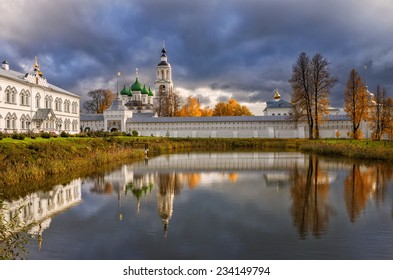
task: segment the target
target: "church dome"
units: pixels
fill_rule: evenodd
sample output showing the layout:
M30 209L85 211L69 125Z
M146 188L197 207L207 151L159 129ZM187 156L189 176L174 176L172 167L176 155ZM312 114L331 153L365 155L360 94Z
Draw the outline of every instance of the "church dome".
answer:
M136 79L134 83L131 87L131 89L133 92L136 91L142 91L142 85L139 81L137 76Z
M150 85L148 91L148 96L154 96L154 95L151 89L150 90Z
M164 47L162 50L161 60L159 64L157 65L160 66L170 66L170 65L167 61L166 49Z
M128 88L127 90L125 83L124 86L120 93L122 95L129 95L130 92Z
M145 85L144 84L142 91L141 89L141 94L149 94L148 90L147 90Z

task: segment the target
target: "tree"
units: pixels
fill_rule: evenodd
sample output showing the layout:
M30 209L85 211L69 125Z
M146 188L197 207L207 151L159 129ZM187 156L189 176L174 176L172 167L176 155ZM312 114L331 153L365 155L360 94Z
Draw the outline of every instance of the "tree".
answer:
M86 112L93 113L101 113L105 110L109 108L116 96L116 95L111 92L110 90L106 89L99 89L91 91L87 94L90 99L91 100L86 100L83 104L83 108Z
M201 115L201 106L199 102L198 98L190 96L187 99L186 103L183 105L177 113L176 116L183 117L200 117Z
M330 62L319 53L312 58L311 63L311 67L312 101L314 108L313 115L314 113L315 129L315 138L319 140L319 125L323 122L324 118L328 113L329 102L328 101L330 90L336 83L339 80L335 77L331 77L330 72L329 66Z
M309 138L313 140L314 120L312 114L312 100L311 96L310 75L310 62L309 58L306 53L302 52L299 56L296 62L292 68L292 76L289 81L292 87L291 102L294 106L293 118L295 122L305 118L306 118L309 130Z
M183 102L182 98L181 97L178 93L179 92L172 90L174 89L169 89L168 91L163 87L159 89L159 91L157 97L156 112L158 116L163 117L174 117L180 109Z
M221 102L216 104L215 108L213 110L213 116L252 116L252 114L249 109L245 106L240 105L235 99L229 99L227 103Z
M297 121L299 120L306 119L309 129L309 139L319 138L319 127L328 111L327 111L329 104L328 99L330 91L337 81L337 78L331 77L328 60L320 54L315 54L311 60L306 53L302 52L299 56L292 69L292 76L289 81L292 88L291 102L294 106L294 110L293 119Z
M390 98L386 97L386 90L377 85L377 89L375 94L372 98L371 102L372 102L370 110L369 119L369 125L372 131L372 139L377 141L381 140L383 134L389 132L391 123L392 115L392 102Z
M362 121L367 120L369 108L369 100L368 96L367 89L360 76L356 70L352 69L349 76L346 86L345 93L345 103L344 110L348 115L352 122L352 126L351 137L354 139L358 139L362 138L362 133L359 128Z
M213 114L213 110L208 106L206 106L202 108L201 111L201 117L211 117Z
M186 103L176 112L176 116L181 117L207 117L212 116L213 112L214 111L208 107L210 106L206 106L202 108L198 98L190 96L187 99Z

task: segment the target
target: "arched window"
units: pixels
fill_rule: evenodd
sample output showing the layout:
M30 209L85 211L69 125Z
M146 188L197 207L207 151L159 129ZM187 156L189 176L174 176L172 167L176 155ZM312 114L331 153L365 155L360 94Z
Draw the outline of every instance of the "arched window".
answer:
M166 70L166 79L169 80L170 79L169 74L169 70Z
M5 102L8 103L12 103L13 101L12 102L13 98L13 87L12 89L9 85L5 90Z
M29 106L30 104L30 93L27 89L27 91L25 91L25 98L24 105Z
M15 87L13 87L11 91L12 95L12 103L16 104L17 100L16 102L17 91Z
M61 111L62 103L62 99L60 98L56 98L55 103L55 110L57 111Z
M71 123L69 119L66 119L64 123L64 129L65 131L69 131L70 129L70 123Z
M25 105L25 92L23 89L20 94L20 105Z
M57 118L56 121L56 129L60 131L63 129L63 122L61 118Z
M72 113L76 114L78 109L78 103L74 101L72 104Z
M69 100L65 100L64 103L64 111L68 113L70 112L70 101Z
M35 97L36 104L36 108L40 108L40 102L41 104L40 100L41 102L41 97L39 93L37 93Z
M8 129L12 129L12 130L16 129L16 123L17 117L15 113L12 114L8 113L5 118L5 128Z
M52 107L52 103L53 99L52 96L46 96L45 99L45 108L47 109L51 109Z
M78 131L78 121L77 120L73 120L72 125L72 130L74 131Z
M161 71L162 80L166 79L164 77L164 70L161 70Z

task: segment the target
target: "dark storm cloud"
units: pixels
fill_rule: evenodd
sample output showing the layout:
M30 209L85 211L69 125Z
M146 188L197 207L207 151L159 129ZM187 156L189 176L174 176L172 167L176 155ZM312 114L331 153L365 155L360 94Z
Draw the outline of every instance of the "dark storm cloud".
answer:
M352 0L344 1L334 0L326 1L304 0L295 1L283 0L270 1L258 0L208 0L194 1L172 0L163 1L153 0L138 1L114 0L58 1L54 4L48 0L24 1L7 0L0 3L1 17L0 45L1 59L6 59L15 65L32 61L36 55L40 58L41 65L49 81L81 94L81 90L95 89L99 85L94 83L99 78L102 84L110 84L119 70L125 75L121 78L129 83L135 76L135 67L139 68L140 77L147 83L154 83L155 67L159 60L163 40L165 40L169 61L172 66L175 85L186 89L209 88L213 90L227 91L228 95L243 102L256 102L271 99L273 90L278 87L284 98L288 99L290 92L289 80L292 66L300 52L305 51L310 55L321 53L331 61L331 72L341 80L332 91L333 105L342 106L343 92L350 69L356 67L361 74L367 64L367 79L371 89L381 83L393 94L393 51L392 21L393 4L385 0Z

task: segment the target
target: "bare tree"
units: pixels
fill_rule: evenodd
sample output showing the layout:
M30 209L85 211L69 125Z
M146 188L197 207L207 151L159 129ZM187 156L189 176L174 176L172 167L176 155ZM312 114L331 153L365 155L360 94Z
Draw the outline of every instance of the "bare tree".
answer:
M105 110L109 108L115 98L115 94L113 94L111 90L105 89L99 89L91 91L87 94L90 99L85 101L83 104L83 108L85 112L92 113L101 113Z
M182 107L183 101L181 97L178 92L172 89L170 89L166 90L165 87L160 87L159 90L157 97L156 112L158 116L165 117L173 117L175 116L177 111Z
M306 119L309 129L309 139L319 138L319 127L328 111L327 111L329 104L328 99L330 91L337 81L337 78L331 77L328 60L320 54L315 54L311 60L306 53L302 52L299 56L292 69L292 76L289 81L292 88L291 102L294 106L293 118L297 121Z
M313 140L313 135L314 121L312 117L312 100L311 96L310 75L310 60L306 53L302 52L299 56L296 62L292 68L292 76L289 81L291 85L292 89L291 102L294 106L293 118L296 122L305 118L306 118L309 130L309 138Z
M344 109L347 113L352 122L352 126L351 137L354 139L358 139L362 138L362 133L359 128L362 121L367 120L369 108L369 96L367 92L367 89L360 76L356 70L352 69L349 76L346 87L345 92L345 105Z
M384 133L388 132L391 124L392 112L392 103L391 99L387 97L386 90L378 85L377 86L376 92L371 101L372 102L370 110L369 123L372 130L372 139L377 141L381 140Z
M331 88L335 85L338 80L336 77L331 77L329 66L330 62L319 53L312 58L311 63L311 73L312 101L314 108L313 112L314 116L313 116L315 124L315 138L319 139L320 135L319 132L319 128L320 124L324 121L324 117L328 114L329 101L328 100Z

